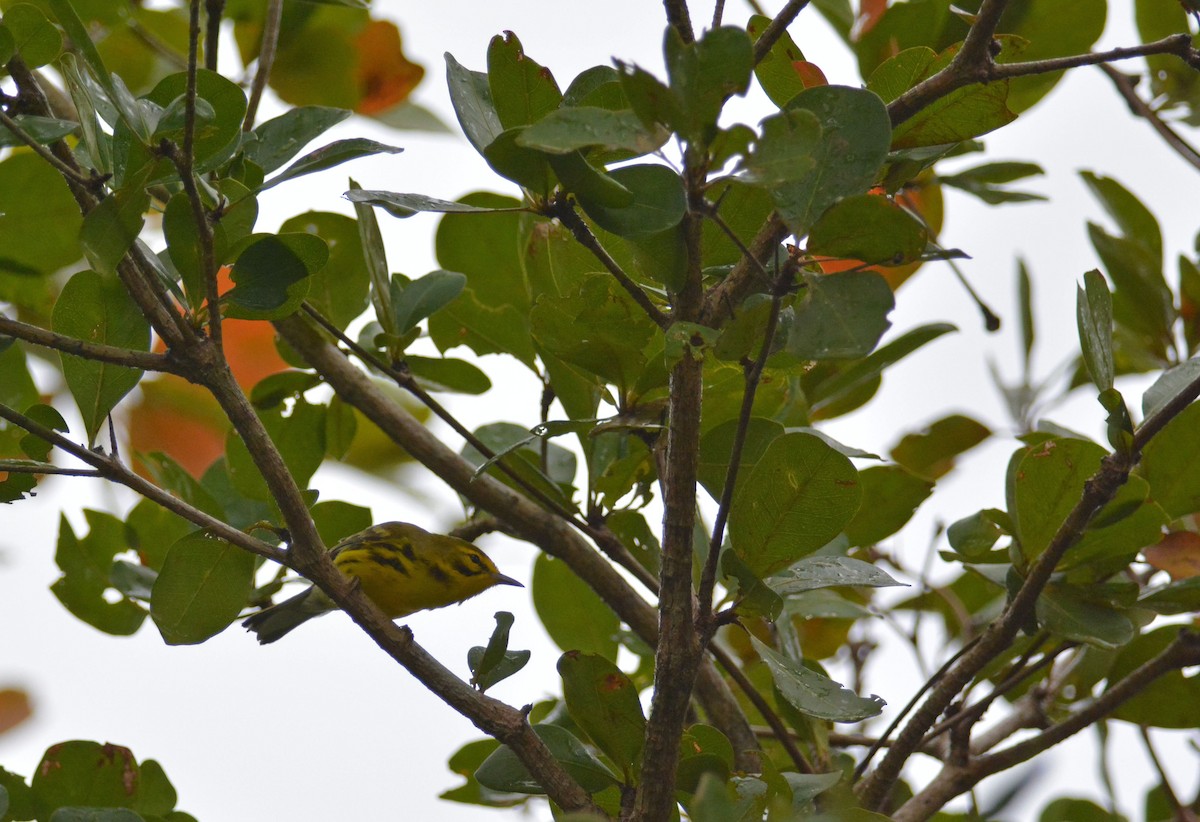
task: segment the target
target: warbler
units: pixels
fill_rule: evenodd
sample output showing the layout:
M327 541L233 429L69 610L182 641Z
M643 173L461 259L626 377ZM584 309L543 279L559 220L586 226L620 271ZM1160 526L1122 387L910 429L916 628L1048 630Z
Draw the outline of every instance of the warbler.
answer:
M395 619L423 610L439 608L464 601L495 585L523 586L517 581L500 573L491 559L473 544L451 536L430 533L413 524L394 521L373 526L346 538L330 549L334 565L346 576L358 580L364 593L390 618ZM299 594L250 616L241 625L256 634L260 644L274 642L302 623L336 609L337 605L315 585Z

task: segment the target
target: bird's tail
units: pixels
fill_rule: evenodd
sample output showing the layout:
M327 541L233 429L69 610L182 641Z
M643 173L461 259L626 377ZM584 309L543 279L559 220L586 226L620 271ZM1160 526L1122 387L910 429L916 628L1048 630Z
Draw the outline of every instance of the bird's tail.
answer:
M242 625L248 630L255 633L260 644L266 644L276 641L304 622L328 612L331 607L319 596L313 596L315 589L310 588L297 595L252 615L243 621Z

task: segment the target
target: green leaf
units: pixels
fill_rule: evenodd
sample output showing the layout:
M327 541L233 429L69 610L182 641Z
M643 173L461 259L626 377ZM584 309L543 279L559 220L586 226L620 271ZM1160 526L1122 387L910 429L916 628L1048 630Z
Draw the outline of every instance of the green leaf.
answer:
M948 93L895 127L890 148L900 149L949 144L976 137L1002 127L1015 119L1016 115L1007 105L1010 80L1001 80L965 86ZM953 60L962 44L955 44L938 54L935 60L929 61L924 51L904 65L898 74L907 77L912 66L922 65L923 70L912 79L914 85L937 73ZM999 62L1010 62L1020 51L1025 42L1018 38L1001 35L995 39L1001 44L1000 53L994 57ZM893 71L888 64L905 56L905 51L878 67L871 79L873 84L876 74L884 72L891 77ZM895 80L881 81L881 85L891 85Z
M547 632L558 647L565 651L577 650L615 660L618 647L617 636L621 622L614 612L562 561L542 553L535 562L530 588L534 607Z
M952 549L967 560L979 560L987 555L1002 533L1001 529L985 510L959 520L950 525L947 531L947 539Z
M640 759L645 735L646 723L635 684L613 662L603 656L571 651L560 656L557 667L563 681L563 696L571 717L590 739L622 770L626 783L630 782Z
M737 490L729 522L730 537L734 550L759 576L778 570L819 549L840 533L858 509L861 493L856 471L848 459L816 437L805 434L788 434L775 440L766 454L755 464Z
M1125 237L1142 245L1162 265L1162 233L1158 221L1146 206L1134 195L1113 179L1100 176L1083 170L1080 175L1091 192L1101 203L1109 215L1116 223Z
M1031 561L1044 552L1068 515L1082 497L1085 482L1098 468L1106 450L1094 443L1078 439L1050 438L1040 443L1020 449L1015 453L1009 463L1007 487L1007 508L1013 519L1023 555Z
M1172 339L1171 327L1174 320L1174 297L1166 283L1161 265L1139 240L1108 235L1100 226L1088 223L1089 237L1114 285L1113 302L1113 314L1116 325L1132 332L1139 346L1152 356L1166 360L1166 350Z
M1163 615L1175 615L1200 610L1200 576L1196 576L1152 588L1146 589L1137 601L1137 605Z
M925 250L929 231L908 212L885 197L863 194L844 199L830 207L810 229L808 241L808 253L814 256L856 260L875 265L896 266L911 262L920 257Z
M55 332L94 343L105 344L138 351L148 351L150 342L149 325L119 281L105 279L95 272L85 271L77 274L68 282L54 307L53 326ZM142 370L61 354L64 377L84 420L89 444L93 441L111 411L141 378Z
M455 300L463 290L467 280L466 276L457 272L436 270L404 286L398 297L393 294L393 309L395 313L395 326L392 333L401 334L406 333L420 322Z
M100 630L113 635L130 635L138 630L146 614L141 607L124 597L116 602L109 602L104 596L109 587L109 576L114 556L127 550L123 524L113 516L86 509L85 514L90 529L87 536L79 539L65 517L61 517L55 560L63 575L51 586L51 590L63 605L75 616Z
M879 697L862 698L832 680L780 654L751 635L752 644L769 669L780 694L795 708L803 714L834 722L855 722L879 715L886 703Z
M801 360L849 359L866 357L892 323L886 318L895 305L891 289L881 275L873 272L846 272L832 275L806 275L804 298L795 308L795 318L787 339L787 352Z
M1143 396L1142 403L1143 416L1149 418L1159 411L1172 399L1187 386L1200 377L1200 359L1195 357L1163 372L1157 380L1148 388Z
M297 398L291 405L290 413L285 417L282 407L258 412L263 424L289 470L300 487L305 487L324 459L326 445L324 440L325 428L325 408ZM226 436L226 460L233 491L251 499L265 501L272 499L263 479L242 438L232 431Z
M907 332L860 361L820 382L809 391L810 410L814 413L826 409L877 379L884 370L928 343L947 333L958 330L952 325L943 323L932 323Z
M496 208L480 207L461 202L446 201L420 194L354 189L342 195L348 200L357 204L362 203L380 207L394 217L405 218L420 212L451 213L490 213L520 211L525 209L512 207Z
M933 482L914 475L900 465L888 466L874 466L858 472L862 490L862 502L858 511L845 530L851 546L870 546L897 532L911 519L916 509L932 493Z
M516 145L553 154L563 154L580 149L598 146L610 151L623 150L640 155L651 153L664 145L667 136L665 132L647 130L638 116L630 110L616 111L598 107L584 106L554 110L527 128L521 130L516 138Z
M557 725L539 724L532 727L554 757L585 791L594 793L617 783L616 778L601 762L592 755L580 741L567 730ZM509 747L501 746L484 760L474 774L480 785L492 790L509 793L544 794L545 790L529 772Z
M1109 605L1092 600L1087 596L1087 592L1070 587L1051 584L1045 589L1037 601L1036 612L1039 624L1056 636L1068 640L1081 642L1103 649L1115 649L1129 643L1136 634L1135 628L1129 617Z
M320 237L306 233L288 233L276 235L256 235L238 256L234 264L231 277L235 285L223 298L228 307L226 316L239 319L279 319L295 312L308 294L310 277L324 267L329 257L328 246Z
M937 179L941 184L951 186L972 194L987 203L992 204L1015 202L1042 201L1048 199L1042 195L1008 190L1000 187L1002 184L1044 173L1040 166L1032 163L1020 162L996 162L982 164L951 175L939 175Z
M25 410L25 416L51 429L62 432L69 432L69 426L58 411L51 406L40 403L36 403ZM34 461L48 461L53 448L51 443L32 434L27 434L21 438L19 445L24 454Z
M587 278L578 290L562 298L544 295L539 298L529 315L533 336L544 349L568 363L575 365L617 386L622 393L633 386L646 367L645 349L656 331L654 324L610 276L595 274Z
M360 243L370 280L372 303L376 312L376 319L385 330L395 328L394 316L390 300L390 282L385 250L380 230L373 209L366 204L355 203L354 208L358 224ZM362 190L354 180L350 178L349 187L351 191Z
M1192 403L1167 424L1143 449L1142 458L1136 472L1150 483L1150 497L1174 519L1200 511L1200 473L1196 469L1195 455L1200 447L1200 404Z
M63 43L62 38L58 30L46 17L38 7L28 3L18 3L7 8L3 15L3 25L12 37L16 51L29 69L37 68L52 62L60 53Z
M495 615L496 627L486 647L472 647L468 653L468 665L472 673L471 684L476 686L481 692L520 671L528 662L532 654L529 650L508 651L509 631L514 619L511 613L498 611Z
M1040 61L1090 52L1105 29L1108 6L1105 0L1071 0L1066 2L1048 4L1033 2L1014 3L1001 19L999 30L1020 37L1024 43L1019 58L1024 61ZM1060 71L1012 79L1007 104L1014 112L1021 113L1043 98L1057 83L1065 73Z
M792 64L798 61L804 61L805 57L786 29L754 68L755 75L768 98L778 107L782 109L798 94L805 90L804 83ZM758 14L752 15L747 25L747 31L756 43L771 22L771 18Z
M753 48L749 37L744 30L730 25L707 31L697 42L684 44L674 27L667 27L664 45L665 59L670 88L684 117L680 125L681 136L690 142L710 142L725 101L731 96L746 94L753 69Z
M409 370L423 388L428 391L446 391L471 395L479 395L487 392L493 385L487 374L476 366L466 361L452 358L430 358L407 354L404 361Z
M732 550L723 550L720 559L722 572L725 578L722 582L735 598L737 612L741 616L759 616L772 621L777 620L784 607L783 598L762 579ZM734 581L737 583L736 588L729 584Z
M957 457L985 440L991 433L989 429L975 420L960 414L953 414L936 421L920 432L905 434L891 450L891 458L915 475L931 480L935 480L949 473L953 468Z
M140 769L131 751L125 747L88 741L69 741L54 745L47 749L35 771L31 782L32 798L38 820L49 820L59 808L131 808L138 795ZM129 815L121 822L128 822L137 815Z
M550 71L525 55L520 41L511 31L492 38L488 51L488 79L491 98L500 122L505 129L532 124L557 108L562 100L562 95Z
M842 86L822 86L803 91L788 104L788 111L804 110L814 114L821 126L821 139L813 154L814 166L804 177L772 189L772 195L778 210L790 229L798 235L804 235L828 207L844 197L865 193L873 184L884 162L891 139L891 125L884 102L875 94L867 90Z
M380 154L399 154L403 149L365 138L352 138L337 141L310 153L299 159L277 175L259 186L260 191L266 190L286 181L328 169L358 158Z
M1084 361L1094 384L1101 393L1113 388L1114 369L1112 329L1113 319L1112 296L1104 279L1098 270L1093 269L1084 274L1084 288L1077 287L1077 305L1076 309L1078 330Z
M306 300L339 328L345 329L351 321L362 315L369 303L370 277L365 260L356 222L353 218L334 213L310 211L290 218L281 225L280 232L286 234L302 232L317 236L325 242L329 250L329 259L323 267L309 278L309 286Z
M808 591L833 587L851 586L880 587L909 586L898 581L874 565L863 561L847 557L820 557L804 557L782 573L772 577L767 581L772 590L782 596L790 596Z
M447 66L447 84L456 116L464 133L477 152L482 156L485 150L504 130L493 102L487 74L466 69L447 51L445 55Z
M198 310L204 303L207 297L206 277L202 267L201 242L191 202L186 193L180 192L171 197L164 212L162 226L171 262L180 275L188 301L193 310ZM213 226L214 259L220 261L226 253L224 232L219 226Z
M247 106L245 92L235 83L217 73L199 68L196 73L197 95L211 105L215 115L210 127L197 131L194 147L195 173L202 174L217 168L232 156L238 145ZM166 77L146 96L147 100L164 108L186 93L187 72L180 72ZM174 176L174 167L163 159L160 163L164 170L170 168L169 176Z
M739 427L738 420L729 420L713 427L702 435L698 449L697 478L715 501L720 499L725 485L735 437ZM744 482L747 471L759 461L775 441L785 433L784 427L775 421L761 417L751 417L748 421L739 463L739 481Z
M222 631L237 618L253 589L255 556L224 541L202 534L196 534L179 539L168 552L153 588L151 600L151 615L168 645L196 644L202 642Z
M1193 674L1187 677L1181 670L1172 670L1155 679L1133 697L1116 708L1111 715L1115 718L1143 726L1165 728L1188 729L1196 727L1194 707L1200 700L1200 676ZM1164 650L1178 635L1179 625L1167 625L1140 635L1122 649L1107 674L1108 690L1134 670Z
M79 123L68 120L25 114L18 114L10 117L18 127L37 142L41 144L48 144L56 141L71 134L80 128ZM0 148L22 146L26 145L24 141L20 139L8 128L0 129Z
M29 279L28 275L48 275L80 259L81 251L77 240L82 222L79 208L59 174L39 157L30 152L16 152L0 162L0 218L0 272L22 275L22 280Z
M247 159L259 166L265 174L275 171L298 154L303 147L332 127L350 116L351 112L344 109L321 106L301 106L287 111L283 114L262 123L254 129L255 139L244 146Z
M822 133L821 122L813 112L805 109L783 110L762 120L760 125L761 131L742 164L745 181L762 186L773 187L801 180L812 173L817 161L813 154L819 150Z

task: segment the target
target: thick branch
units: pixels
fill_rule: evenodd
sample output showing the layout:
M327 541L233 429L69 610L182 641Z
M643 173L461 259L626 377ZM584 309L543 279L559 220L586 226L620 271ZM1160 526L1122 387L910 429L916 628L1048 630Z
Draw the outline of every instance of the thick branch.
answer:
M224 10L225 0L206 0L206 10L204 48L205 68L211 71L217 71L218 65L218 51L220 35L221 18Z
M166 355L128 349L88 341L63 335L0 315L0 336L12 337L30 343L87 359L149 371L180 374L180 367Z
M655 659L655 684L646 731L640 782L631 817L638 820L665 820L674 806L677 753L696 674L703 650L695 620L692 574L692 537L696 514L697 468L703 376L703 359L686 356L672 368L669 385L668 424L665 455L666 471L662 478L664 515L659 600L659 639ZM674 295L675 319L685 322L699 321L704 299L701 269L702 254L703 190L707 172L706 160L697 148L689 145L684 154L684 180L690 206L682 223L688 268L682 288Z
M41 424L5 405L0 404L0 417L10 422L42 440L70 454L93 469L93 475L127 487L151 501L208 531L213 535L255 554L279 562L286 560L286 554L276 547L263 542L188 504L133 472L113 457L74 442L59 432ZM53 473L66 473L64 468Z

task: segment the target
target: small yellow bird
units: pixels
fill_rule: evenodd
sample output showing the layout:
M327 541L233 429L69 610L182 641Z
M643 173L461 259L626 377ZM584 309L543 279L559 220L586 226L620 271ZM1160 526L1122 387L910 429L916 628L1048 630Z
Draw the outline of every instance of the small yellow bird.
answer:
M491 559L473 544L454 537L430 533L413 524L393 521L376 525L348 537L330 549L335 566L346 576L358 580L364 593L390 618L395 619L423 610L439 608L464 601L495 585L523 586L517 581L500 573ZM299 594L250 616L241 625L256 634L260 644L274 642L307 620L338 608L319 588L311 586Z

